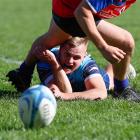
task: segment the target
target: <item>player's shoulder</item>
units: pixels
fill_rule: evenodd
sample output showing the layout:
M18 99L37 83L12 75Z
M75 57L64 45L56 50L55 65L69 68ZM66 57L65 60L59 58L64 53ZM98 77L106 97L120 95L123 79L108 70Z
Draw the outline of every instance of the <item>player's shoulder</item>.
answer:
M82 63L81 62L81 67L83 70L87 68L88 67L90 67L94 65L97 65L95 60L89 53L84 59Z
M95 59L94 58L90 56L86 56L83 62L82 69L83 77L86 78L94 74L99 74L99 68L97 64L96 63Z

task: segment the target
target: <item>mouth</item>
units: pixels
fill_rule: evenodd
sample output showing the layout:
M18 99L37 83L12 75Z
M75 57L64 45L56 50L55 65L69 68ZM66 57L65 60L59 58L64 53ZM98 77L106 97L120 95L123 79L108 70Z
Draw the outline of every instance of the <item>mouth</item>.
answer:
M70 65L63 64L62 68L65 69L67 69L72 70L73 66L68 66Z

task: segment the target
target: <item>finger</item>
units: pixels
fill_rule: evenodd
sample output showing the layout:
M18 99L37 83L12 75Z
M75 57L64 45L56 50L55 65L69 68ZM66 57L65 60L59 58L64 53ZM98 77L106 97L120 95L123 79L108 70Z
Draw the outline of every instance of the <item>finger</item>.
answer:
M124 55L119 52L115 52L117 53L115 54L118 59L124 59Z
M60 96L59 94L55 93L54 92L54 96L57 98L61 97Z
M122 55L126 55L126 54L122 49L116 48L119 50L116 50L122 54Z
M120 50L118 52L122 58L124 58L126 54L124 51Z
M124 51L120 50L120 53L125 56L126 54Z
M119 63L121 60L118 56L114 54L113 57L113 63Z
M126 54L123 50L119 49L118 48L115 52L115 55L120 59L124 59L124 58Z

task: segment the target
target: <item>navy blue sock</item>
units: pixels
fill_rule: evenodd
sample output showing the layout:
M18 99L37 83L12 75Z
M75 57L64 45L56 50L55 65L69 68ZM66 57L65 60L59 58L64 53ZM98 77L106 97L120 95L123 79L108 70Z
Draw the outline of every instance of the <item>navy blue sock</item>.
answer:
M114 90L117 92L121 92L122 91L129 86L129 82L128 79L122 80L123 81L115 79L114 80Z
M29 66L25 63L25 60L20 66L19 70L22 74L31 76L33 73L35 66L34 64Z

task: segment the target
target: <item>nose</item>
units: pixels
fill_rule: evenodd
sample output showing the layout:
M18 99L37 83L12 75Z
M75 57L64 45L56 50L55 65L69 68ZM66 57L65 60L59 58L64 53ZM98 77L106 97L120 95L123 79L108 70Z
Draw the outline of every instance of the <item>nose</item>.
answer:
M73 57L69 57L68 62L68 64L73 64Z

